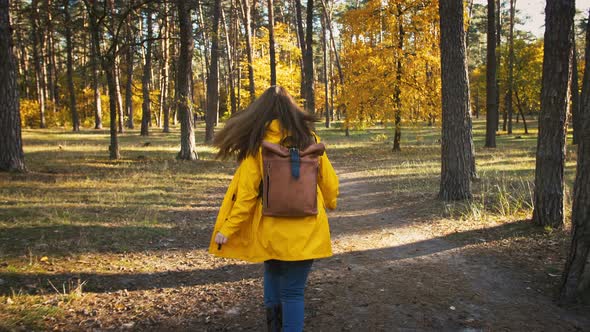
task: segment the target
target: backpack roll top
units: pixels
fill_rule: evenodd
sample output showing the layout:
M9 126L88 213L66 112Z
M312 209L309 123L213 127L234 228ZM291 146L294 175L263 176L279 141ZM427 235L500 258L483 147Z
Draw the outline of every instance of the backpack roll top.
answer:
M319 166L319 157L325 152L325 145L320 143L311 145L302 151L296 148L287 148L278 144L263 141L262 146L263 174L263 188L262 192L263 210L263 215L278 217L301 217L317 215L317 182Z

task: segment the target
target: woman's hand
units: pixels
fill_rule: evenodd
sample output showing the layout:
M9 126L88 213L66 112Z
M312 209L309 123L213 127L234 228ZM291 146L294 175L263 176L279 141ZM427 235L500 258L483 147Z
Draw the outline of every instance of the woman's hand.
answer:
M225 244L228 240L229 239L222 234L223 233L218 232L215 237L215 243L219 244L220 245Z

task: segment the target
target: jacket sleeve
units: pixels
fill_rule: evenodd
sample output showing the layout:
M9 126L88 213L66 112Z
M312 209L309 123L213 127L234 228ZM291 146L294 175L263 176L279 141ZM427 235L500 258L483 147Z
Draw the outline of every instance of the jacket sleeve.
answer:
M325 206L329 209L334 210L337 206L337 198L339 194L339 181L334 169L325 152L320 158L319 169L319 176L318 183L324 199Z
M227 219L219 231L220 233L229 238L236 232L239 230L241 224L252 216L258 200L258 192L261 179L260 168L258 158L259 157L249 156L243 160L239 167L240 169L240 177L237 186L236 200Z

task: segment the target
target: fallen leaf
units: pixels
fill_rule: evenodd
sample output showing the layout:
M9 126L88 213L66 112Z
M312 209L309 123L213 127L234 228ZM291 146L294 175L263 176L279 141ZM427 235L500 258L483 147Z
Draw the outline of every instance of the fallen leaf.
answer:
M124 329L132 329L134 327L135 323L133 322L128 322L130 323L125 323L121 325L121 328Z

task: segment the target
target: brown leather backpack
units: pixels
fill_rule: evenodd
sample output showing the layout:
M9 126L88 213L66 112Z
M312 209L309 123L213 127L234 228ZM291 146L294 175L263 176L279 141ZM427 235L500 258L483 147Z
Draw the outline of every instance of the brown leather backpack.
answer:
M317 215L317 181L319 165L319 158L325 151L324 143L313 144L301 151L295 148L287 148L278 144L263 141L262 146L263 174L262 189L263 215L279 217L300 217Z

